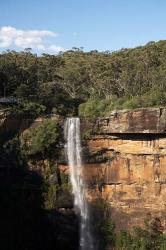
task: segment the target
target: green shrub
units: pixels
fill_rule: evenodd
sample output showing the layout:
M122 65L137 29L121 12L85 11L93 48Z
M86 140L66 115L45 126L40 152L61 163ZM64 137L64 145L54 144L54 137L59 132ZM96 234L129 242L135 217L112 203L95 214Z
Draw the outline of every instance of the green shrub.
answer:
M79 109L79 116L84 117L96 117L103 116L105 114L105 110L107 106L110 102L109 98L107 101L107 99L105 100L94 98L92 99L87 99L89 100L85 103L80 104Z
M142 95L138 96L134 96L132 97L126 96L118 98L114 96L112 98L104 99L88 99L88 101L84 103L79 106L79 115L82 117L100 117L105 116L114 110L131 109L146 107L157 107L166 105L166 93L160 90L151 90Z
M20 100L20 103L16 106L13 108L13 112L14 114L23 115L31 115L36 117L37 116L40 114L44 113L45 109L46 109L45 106L42 105L38 103L25 101L21 102Z
M137 227L133 228L133 232L131 233L125 232L127 231L122 231L116 234L116 242L115 240L116 249L121 250L152 250L150 249L157 250L166 249L166 246L165 237L162 233L162 229L160 220L157 218L148 218L145 223L145 224L144 228Z
M110 210L108 206L107 202L101 199L96 199L93 203L91 207L91 218L92 232L96 239L97 240L96 244L98 245L99 249L106 249L108 245L109 246L114 246L115 238L114 228L114 224L111 218Z
M57 189L56 185L50 185L49 184L48 189L44 196L45 200L45 208L49 210L50 209L54 209L56 205L56 193Z
M164 234L163 234L161 239L161 243L160 250L166 250L166 235Z
M50 155L54 150L54 154L56 154L59 150L59 146L60 142L62 139L61 128L57 122L53 121L50 119L46 119L40 125L35 128L30 128L27 132L22 134L20 138L21 142L21 145L22 149L26 155L31 155L40 154L43 156Z
M122 230L118 233L117 232L115 244L116 244L116 249L123 250L129 250L131 246L132 239L129 233L126 232L128 231Z

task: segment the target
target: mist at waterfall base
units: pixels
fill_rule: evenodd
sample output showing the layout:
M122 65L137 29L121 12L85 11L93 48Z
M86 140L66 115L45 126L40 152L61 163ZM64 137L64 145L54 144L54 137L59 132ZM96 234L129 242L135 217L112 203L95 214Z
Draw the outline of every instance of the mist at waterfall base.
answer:
M70 168L70 179L72 186L72 191L74 198L74 207L77 214L80 218L80 245L79 250L96 250L96 246L94 249L94 243L92 235L90 228L90 218L89 207L86 199L85 192L85 183L84 179L82 175L83 168L81 152L82 150L81 146L80 127L80 119L78 118L67 118L65 125L66 152L68 161L68 164Z

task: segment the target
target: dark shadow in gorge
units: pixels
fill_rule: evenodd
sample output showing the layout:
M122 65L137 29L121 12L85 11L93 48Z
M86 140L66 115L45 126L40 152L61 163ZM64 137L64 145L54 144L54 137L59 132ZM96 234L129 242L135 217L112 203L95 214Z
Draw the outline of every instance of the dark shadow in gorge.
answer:
M107 247L113 247L115 242L115 235L114 228L115 230L114 224L112 220L110 210L107 203L102 198L98 198L94 200L89 204L90 214L90 227L94 240L94 242L95 250L105 250L109 248Z
M1 228L0 241L0 248L4 250L66 250L64 249L73 250L78 250L78 221L74 213L62 213L55 210L46 210L44 207L44 201L43 197L46 187L44 181L40 175L33 171L29 171L25 165L16 164L12 155L8 154L1 148L0 157L0 224Z

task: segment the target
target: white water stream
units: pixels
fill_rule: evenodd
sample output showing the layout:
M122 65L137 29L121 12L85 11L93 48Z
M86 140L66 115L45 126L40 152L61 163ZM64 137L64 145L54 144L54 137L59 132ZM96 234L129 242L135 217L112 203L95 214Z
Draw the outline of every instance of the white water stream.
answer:
M74 205L76 213L80 216L80 246L79 250L94 250L93 240L90 232L89 217L89 213L88 204L86 200L85 193L85 184L84 180L82 176L83 168L81 153L81 149L80 128L80 119L78 118L69 118L66 120L65 129L65 137L67 142L66 145L67 154L68 162L70 169L70 178L72 186L72 190L74 197Z

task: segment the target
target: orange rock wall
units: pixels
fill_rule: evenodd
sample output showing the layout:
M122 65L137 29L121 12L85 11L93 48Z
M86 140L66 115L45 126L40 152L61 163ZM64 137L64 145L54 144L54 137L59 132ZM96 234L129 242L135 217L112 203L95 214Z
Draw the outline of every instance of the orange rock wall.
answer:
M112 216L116 224L117 229L127 228L129 229L134 226L143 225L147 215L156 216L160 218L165 229L166 229L166 135L144 134L134 134L120 135L116 135L92 136L90 140L86 140L86 145L90 156L95 158L97 154L102 154L103 158L103 162L97 162L89 163L87 162L85 166L85 175L89 184L98 185L98 190L100 194L109 204L112 212Z

